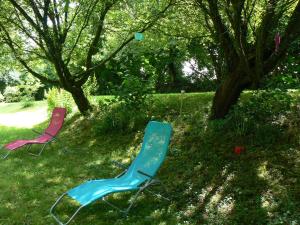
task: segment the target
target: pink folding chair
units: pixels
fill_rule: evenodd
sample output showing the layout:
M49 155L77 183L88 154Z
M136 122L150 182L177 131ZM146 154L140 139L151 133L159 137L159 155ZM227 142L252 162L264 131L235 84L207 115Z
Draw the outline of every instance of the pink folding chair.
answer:
M29 140L17 140L7 144L2 147L7 150L8 150L8 153L2 157L3 159L7 158L9 154L13 151L17 150L26 145L28 150L31 148L32 144L41 144L43 145L39 153L37 154L29 153L36 156L40 156L47 145L56 139L57 139L57 136L63 125L65 116L66 116L66 109L57 107L53 110L50 123L43 133L34 130L32 131L40 135L37 138Z

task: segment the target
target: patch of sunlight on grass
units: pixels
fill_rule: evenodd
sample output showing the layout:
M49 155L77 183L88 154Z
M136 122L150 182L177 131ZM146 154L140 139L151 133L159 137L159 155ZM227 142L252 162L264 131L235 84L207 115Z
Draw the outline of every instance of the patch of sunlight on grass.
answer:
M32 127L41 123L47 120L48 117L47 106L42 104L37 107L35 106L26 110L24 110L18 109L21 111L15 111L19 108L10 111L7 109L1 112L9 112L7 113L0 113L0 125L9 127L26 128L32 128ZM3 107L3 105L0 106Z
M55 177L49 178L45 181L49 184L60 184L65 181L65 178L64 178L60 176L59 177Z
M35 177L35 174L31 173L27 171L26 171L22 173L22 176L29 180Z
M89 147L93 146L97 143L97 139L93 139L89 141L88 144Z
M124 198L124 195L129 194L130 196L131 197L132 197L132 193L130 192L125 192L121 193L115 193L112 195L108 197L114 200L120 200Z
M160 222L159 225L167 225L167 223L165 222Z
M223 186L221 186L217 191L211 198L210 201L207 205L208 208L214 208L219 203L222 198Z
M190 204L192 205L188 205L184 213L185 216L188 217L193 216L195 214L198 207L196 205Z
M4 204L4 207L11 210L15 210L16 208L17 207L13 204L14 203L8 202Z
M266 210L268 217L272 220L273 220L277 221L276 217L278 217L278 221L284 221L289 219L285 217L285 213L279 217L278 216L278 212L276 212L281 206L283 202L282 201L279 197L279 196L284 197L282 196L287 197L289 189L288 191L287 187L281 182L285 179L278 169L273 167L274 168L268 168L271 166L269 166L267 161L264 161L258 168L257 173L259 177L265 180L268 184L269 189L262 193L261 198L261 207ZM284 202L288 204L290 203L286 202ZM290 219L293 217L289 218Z
M199 195L199 200L202 205L203 202L211 191L213 190L213 186L211 185L208 186L202 189L200 194Z
M38 168L42 168L46 165L43 163L38 163L36 167Z
M206 205L210 208L214 205L215 205L220 201L225 188L229 186L230 182L234 179L235 176L234 173L232 173L228 175L226 175L228 172L228 167L227 169L226 165L222 171L222 176L227 176L225 180L222 185L217 188L217 190L214 195L210 198L210 202ZM214 188L214 184L211 185L204 188L199 196L199 200L200 202L204 200L213 190Z
M261 200L262 204L262 208L266 209L268 212L268 214L270 214L270 210L271 211L277 207L279 205L276 202L272 193L270 190L265 191L267 192L262 193Z
M225 189L229 186L231 182L235 177L234 173L227 174L228 172L227 173L228 168L226 167L225 167L222 172L222 176L226 176L225 180L222 185L219 186L216 191L210 199L207 205L206 206L205 211L209 214L210 214L214 211L219 215L225 216L229 214L232 210L234 206L234 199L230 196L225 196L224 198L224 193Z
M266 178L270 176L268 173L267 168L266 170L267 165L267 161L266 161L262 163L261 164L258 168L257 170L258 174L258 177L262 178Z
M93 166L100 166L104 161L104 159L96 159L98 160L90 161L91 162L84 164L88 167Z
M164 211L164 210L157 209L153 211L150 216L153 218L157 219L163 216L165 212Z
M232 211L234 207L234 201L233 197L229 196L225 196L223 200L221 201L220 202L217 207L217 211L221 214L225 216L230 214Z
M45 101L35 101L32 106L23 108L23 104L22 102L10 103L0 103L0 114L7 114L19 112L28 112L38 110L36 109L47 107L47 102Z
M284 179L281 173L275 168L272 169L272 171L270 171L267 169L268 165L268 162L266 161L262 163L261 164L258 168L257 171L258 178L259 177L265 180L266 180L269 186L282 191L286 190L287 189L283 187L285 186L280 185L280 181Z

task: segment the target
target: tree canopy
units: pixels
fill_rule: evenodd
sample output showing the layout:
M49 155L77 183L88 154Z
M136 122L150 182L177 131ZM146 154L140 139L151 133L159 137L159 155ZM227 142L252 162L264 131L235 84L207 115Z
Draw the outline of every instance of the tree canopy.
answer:
M4 60L19 68L20 66L44 83L60 87L71 93L79 109L83 114L91 108L82 86L91 78L98 84L98 89L95 93L110 93L110 83L119 86L126 75L135 76L153 82L157 92L179 91L183 89L190 91L203 90L216 90L211 112L211 119L223 118L237 101L242 91L247 88L260 88L265 78L271 74L275 74L276 68L286 60L288 53L293 61L299 52L296 42L300 40L300 0L266 0L262 1L250 0L209 1L195 0L140 0L136 1L128 0L67 0L63 1L53 0L9 0L0 2L0 48L5 49ZM146 38L142 41L135 40L134 33L144 33ZM0 68L3 75L5 69ZM278 39L275 45L274 37Z
M2 39L10 48L13 53L15 58L32 74L43 82L45 82L60 86L71 93L79 109L83 113L90 109L90 105L82 90L82 86L96 69L109 61L129 43L134 39L133 31L143 32L150 28L172 5L172 0L164 4L159 4L155 1L143 1L137 2L114 0L101 1L97 0L91 1L50 1L18 1L12 0L5 2L1 2L1 11L6 11L1 16L0 26ZM43 61L50 66L55 71L54 76L50 76L36 69L34 63L38 64ZM156 10L151 10L135 15L133 13L138 12L142 8L152 8ZM132 23L125 27L126 21L132 20ZM120 22L122 20L122 26L120 29Z

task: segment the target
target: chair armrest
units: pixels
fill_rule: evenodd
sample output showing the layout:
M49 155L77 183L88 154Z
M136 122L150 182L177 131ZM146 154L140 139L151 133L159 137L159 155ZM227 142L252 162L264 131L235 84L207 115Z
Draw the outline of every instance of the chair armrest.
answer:
M36 130L32 129L33 132L36 133L40 135L42 135L42 133Z
M116 166L123 169L127 170L128 167L124 164L120 162L113 160L112 159L112 163Z
M44 133L52 137L52 138L57 137L45 131Z
M38 134L41 135L46 134L52 137L53 139L55 136L45 131L42 133L33 129L32 130L33 132Z
M148 174L140 170L137 170L137 172L152 179L154 179L154 176Z

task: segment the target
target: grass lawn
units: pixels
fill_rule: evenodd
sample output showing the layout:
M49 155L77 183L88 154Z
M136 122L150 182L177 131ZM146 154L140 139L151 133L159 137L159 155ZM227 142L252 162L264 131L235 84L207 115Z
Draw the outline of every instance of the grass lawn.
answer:
M26 107L21 103L0 103L0 126L18 127L23 128L21 127L25 127L29 128L40 123L44 122L47 118L47 105L46 101L38 101L33 103L34 104L30 107Z
M32 103L34 104L33 105L29 107L23 107L22 103L0 103L0 114L16 113L19 112L33 112L42 107L46 107L47 106L47 102L45 101L37 101Z
M142 195L128 217L123 217L120 213L99 201L83 209L71 224L86 225L165 225L217 224L300 224L300 140L283 136L271 142L264 141L265 139L257 140L250 135L246 137L237 137L234 132L223 132L209 126L207 119L207 114L211 104L212 93L197 94L156 95L151 111L153 118L171 122L174 128L174 135L168 156L157 176L165 183L172 201L168 202L154 198L146 194ZM76 115L67 121L59 138L64 141L55 143L46 149L41 157L36 158L21 150L12 154L0 163L0 225L33 225L56 224L49 214L49 209L59 195L73 187L89 179L114 177L121 171L113 166L112 159L128 164L138 152L143 135L143 128L130 132L113 132L99 133L94 127L96 121L92 118L84 119ZM0 146L19 137L30 138L36 136L29 129L0 126ZM64 218L76 209L76 203L68 200L58 210L59 215ZM130 194L116 194L111 197L111 202L125 207ZM246 145L246 152L240 155L235 155L232 148L237 145ZM15 111L3 103L0 107L0 114L19 111L15 104ZM40 130L47 126L47 121L37 126ZM28 110L34 112L39 106ZM31 150L38 151L38 145Z

